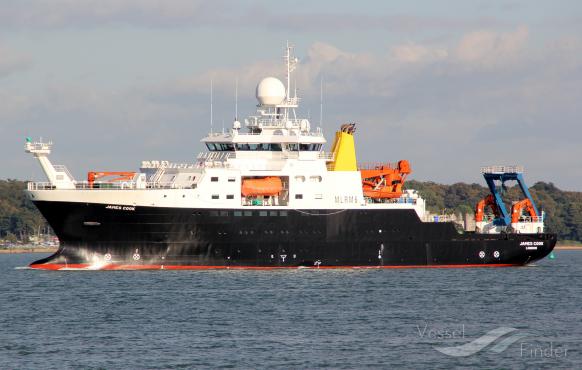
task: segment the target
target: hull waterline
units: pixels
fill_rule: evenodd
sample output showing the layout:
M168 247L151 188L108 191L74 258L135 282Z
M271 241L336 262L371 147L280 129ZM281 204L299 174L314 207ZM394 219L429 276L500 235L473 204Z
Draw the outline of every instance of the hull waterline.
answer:
M554 234L505 234L493 235L458 232L452 223L426 223L421 221L413 210L273 210L264 211L260 209L245 210L136 207L132 211L112 210L101 204L82 204L67 202L35 202L61 241L61 247L54 255L31 264L32 268L44 269L131 270L158 269L178 270L191 269L270 269L303 268L335 269L340 268L415 268L496 267L525 265L543 258L553 250L557 239Z

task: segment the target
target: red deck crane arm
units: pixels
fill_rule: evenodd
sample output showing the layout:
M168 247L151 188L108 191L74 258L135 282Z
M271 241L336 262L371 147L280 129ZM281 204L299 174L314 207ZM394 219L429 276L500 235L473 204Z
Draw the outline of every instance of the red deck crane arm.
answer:
M522 215L524 209L528 215L533 219L537 217L536 211L530 199L526 198L513 204L511 212L511 223L517 223Z
M412 173L409 162L405 160L400 160L396 166L384 165L375 166L374 168L360 169L362 181L363 192L366 197L378 199L397 198L402 195L402 188L408 174Z
M128 181L132 180L135 175L135 172L88 172L87 179L90 187L92 187L94 182L98 179L111 176L117 176L109 180L109 182L122 181Z
M500 213L494 197L491 193L489 195L479 201L476 206L475 213L475 222L482 222L484 218L485 208L489 206L496 217L500 216Z

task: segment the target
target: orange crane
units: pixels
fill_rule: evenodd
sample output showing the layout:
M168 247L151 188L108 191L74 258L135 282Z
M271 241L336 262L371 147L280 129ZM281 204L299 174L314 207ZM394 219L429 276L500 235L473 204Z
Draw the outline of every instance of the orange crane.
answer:
M382 199L397 198L402 195L402 188L406 178L406 176L412 172L408 160L400 160L396 166L388 164L382 164L366 169L360 169L364 196L376 199Z
M513 204L511 211L511 223L517 223L522 215L522 211L525 210L534 221L537 217L536 209L530 199L526 198Z
M479 201L476 206L475 215L475 222L482 222L484 218L485 209L488 205L490 207L495 217L499 217L500 213L497 205L496 204L494 196L490 194Z
M127 181L131 181L135 175L135 172L88 172L87 179L88 179L89 187L93 188L94 181L100 178L112 176L118 176L111 179L107 182Z

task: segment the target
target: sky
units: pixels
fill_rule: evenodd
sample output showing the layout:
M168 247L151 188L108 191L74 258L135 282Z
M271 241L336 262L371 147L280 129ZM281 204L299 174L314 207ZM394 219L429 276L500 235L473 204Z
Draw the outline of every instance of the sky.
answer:
M323 129L329 141L342 123L357 122L356 143L360 162L392 162L408 158L414 171L410 178L448 184L457 182L482 183L479 167L492 164L523 165L530 185L538 181L554 182L560 189L582 191L582 1L480 1L296 1L289 3L266 1L127 0L0 0L0 178L44 180L39 164L22 149L26 137L53 141L52 163L66 165L77 179L85 179L87 171L137 171L142 160L166 160L191 163L203 148L199 141L210 131L210 80L213 84L213 130L230 129L235 115L235 81L238 81L238 108L241 119L255 112L255 87L262 77L273 76L284 79L283 50L287 40L293 44L300 63L294 76L302 102L298 113L311 119L312 127L320 126L320 92L323 85Z

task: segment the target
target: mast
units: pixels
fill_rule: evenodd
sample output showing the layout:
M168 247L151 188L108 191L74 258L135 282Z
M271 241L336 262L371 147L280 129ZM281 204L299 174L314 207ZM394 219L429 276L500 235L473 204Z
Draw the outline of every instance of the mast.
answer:
M292 57L292 52L293 46L287 40L287 45L285 51L284 59L286 63L286 76L287 80L286 89L286 94L285 105L281 106L284 110L284 118L286 122L289 118L289 109L297 107L297 101L298 101L296 88L295 91L295 96L291 98L291 73L295 70L299 60L296 58ZM295 116L295 112L293 109L293 113Z
M286 63L287 72L286 97L288 101L290 98L290 84L291 64L291 47L288 41L287 40L286 52L284 56Z

